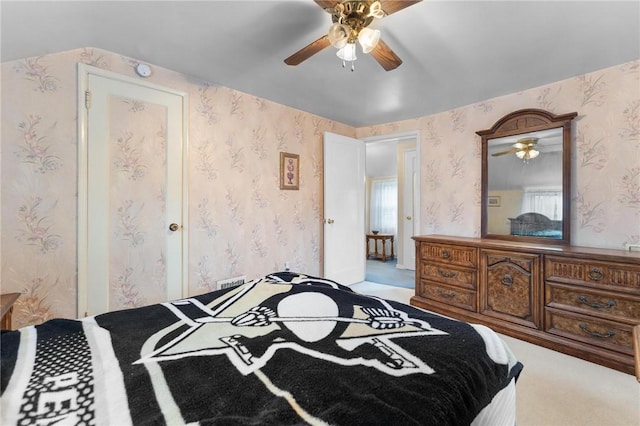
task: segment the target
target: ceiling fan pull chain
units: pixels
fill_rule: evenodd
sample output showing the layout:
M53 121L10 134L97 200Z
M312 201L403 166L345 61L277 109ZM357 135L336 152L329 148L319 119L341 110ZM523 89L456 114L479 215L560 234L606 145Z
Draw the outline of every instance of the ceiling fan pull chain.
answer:
M351 71L352 73L355 69L355 64L354 62L356 61L352 61L350 62L351 64ZM346 62L344 59L342 62L342 67L345 68L346 68Z

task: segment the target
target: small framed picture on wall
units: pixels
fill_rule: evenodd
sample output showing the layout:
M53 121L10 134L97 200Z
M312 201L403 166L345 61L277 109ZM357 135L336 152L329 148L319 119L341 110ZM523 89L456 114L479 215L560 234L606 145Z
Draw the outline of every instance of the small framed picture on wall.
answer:
M488 196L488 200L487 202L488 206L493 207L499 207L501 204L501 197L499 196Z
M300 170L299 155L290 153L280 152L280 189L285 190L298 190L299 186Z

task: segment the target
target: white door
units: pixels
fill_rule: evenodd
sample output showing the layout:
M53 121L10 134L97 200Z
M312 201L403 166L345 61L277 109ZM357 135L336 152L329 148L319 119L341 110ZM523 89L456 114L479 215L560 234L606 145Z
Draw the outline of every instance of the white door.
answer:
M365 249L365 146L363 141L325 132L324 139L324 277L346 285L363 281L365 276L366 254Z
M402 241L403 247L403 267L407 269L415 270L415 242L411 237L417 234L416 206L419 195L416 194L417 188L417 154L415 149L403 151L404 176L402 212L400 218L404 221Z
M86 93L80 109L81 131L79 171L78 316L94 315L109 311L146 305L179 298L186 294L186 233L184 229L186 218L186 196L184 174L186 155L186 94L88 66L79 66L79 93Z

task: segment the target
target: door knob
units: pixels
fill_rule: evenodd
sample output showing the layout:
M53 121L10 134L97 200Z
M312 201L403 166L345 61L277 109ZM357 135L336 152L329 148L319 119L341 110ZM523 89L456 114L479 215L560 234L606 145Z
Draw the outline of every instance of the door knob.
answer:
M332 219L327 219L327 223L329 224L333 224L334 222L334 220Z
M181 227L176 223L171 223L169 226L169 230L176 232L174 231L176 231Z
M407 216L406 219L408 220L412 220L412 217L411 216Z

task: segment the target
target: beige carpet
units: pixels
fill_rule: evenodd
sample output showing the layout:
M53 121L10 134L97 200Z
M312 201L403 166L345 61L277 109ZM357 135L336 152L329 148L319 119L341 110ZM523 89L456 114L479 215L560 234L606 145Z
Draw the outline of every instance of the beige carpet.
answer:
M640 426L640 385L634 376L626 374L506 336L502 336L520 361L525 365L517 385L517 406L518 426ZM356 291L406 303L413 294L413 290L392 287L373 283L364 282L351 286Z
M634 376L626 374L506 336L502 336L525 367L517 385L517 400L518 426L592 426L640 426L640 385Z

